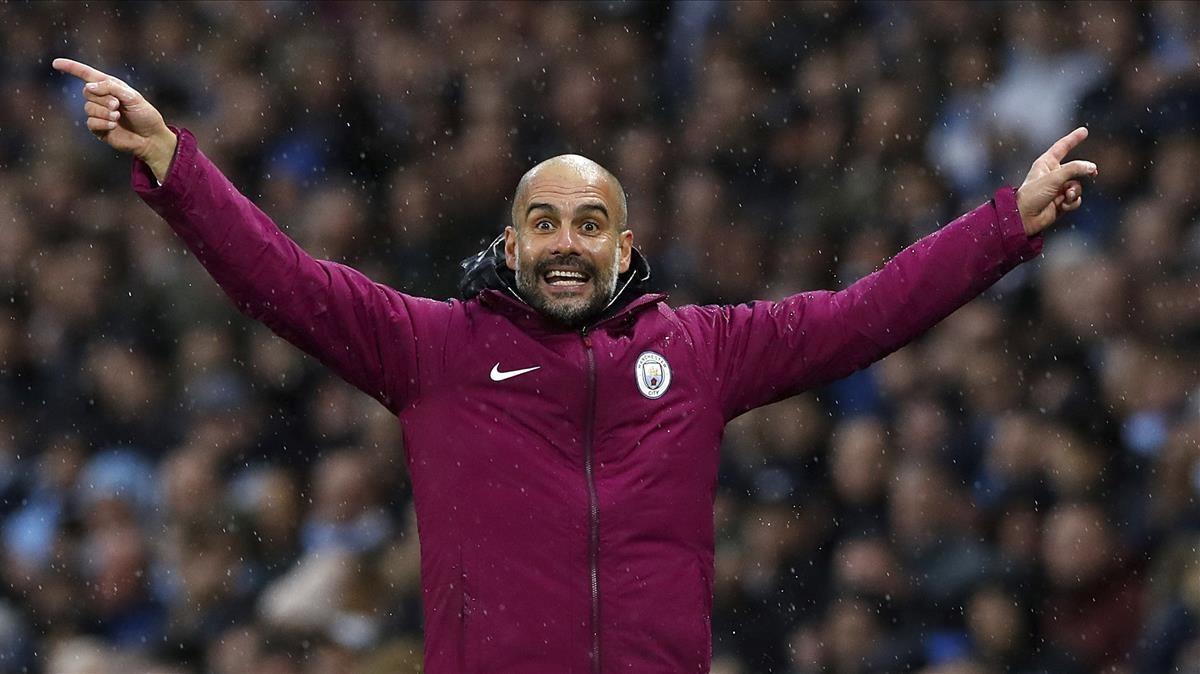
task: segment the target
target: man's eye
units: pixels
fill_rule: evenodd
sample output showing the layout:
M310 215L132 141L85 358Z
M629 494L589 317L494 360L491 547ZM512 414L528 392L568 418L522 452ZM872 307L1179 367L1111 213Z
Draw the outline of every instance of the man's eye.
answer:
M535 229L546 231L552 229L553 225L550 221L546 220L541 220L534 224Z
M590 233L593 233L599 230L598 224L592 221L589 221L584 223L582 227L583 231Z

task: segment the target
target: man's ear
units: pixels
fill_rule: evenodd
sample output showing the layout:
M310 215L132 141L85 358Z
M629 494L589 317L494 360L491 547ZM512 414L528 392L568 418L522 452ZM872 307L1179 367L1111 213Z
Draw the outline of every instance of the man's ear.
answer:
M619 273L625 273L630 267L632 257L633 241L633 231L626 229L620 233L619 245L620 249Z
M504 246L506 267L515 272L517 269L516 247L517 243L517 234L512 226L506 226L504 232L505 241Z

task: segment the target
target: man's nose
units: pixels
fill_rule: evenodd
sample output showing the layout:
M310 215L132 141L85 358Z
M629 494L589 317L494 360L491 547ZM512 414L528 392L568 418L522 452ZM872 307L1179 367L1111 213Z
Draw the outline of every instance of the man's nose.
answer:
M552 242L552 252L555 254L563 254L578 253L577 244L578 235L569 224L565 224L559 227Z

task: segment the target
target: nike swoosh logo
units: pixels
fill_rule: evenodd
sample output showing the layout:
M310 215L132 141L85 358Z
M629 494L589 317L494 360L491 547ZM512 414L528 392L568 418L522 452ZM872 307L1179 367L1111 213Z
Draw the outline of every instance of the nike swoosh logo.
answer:
M502 372L499 368L499 363L495 364L490 373L490 377L492 381L499 382L539 369L541 366L536 366L512 371Z

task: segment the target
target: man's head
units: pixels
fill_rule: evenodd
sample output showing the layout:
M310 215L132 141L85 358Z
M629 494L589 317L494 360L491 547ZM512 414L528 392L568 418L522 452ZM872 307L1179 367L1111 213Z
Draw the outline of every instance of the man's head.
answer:
M513 198L511 224L505 231L505 257L507 266L515 272L518 291L527 302L544 315L569 327L578 327L598 316L613 298L618 275L628 270L632 256L633 234L626 227L627 207L623 188L612 174L594 161L578 155L561 155L546 160L529 170L519 182Z

